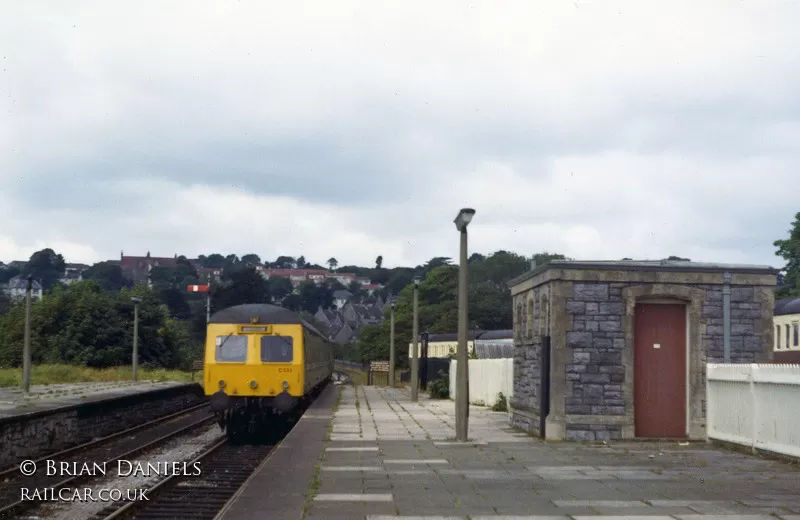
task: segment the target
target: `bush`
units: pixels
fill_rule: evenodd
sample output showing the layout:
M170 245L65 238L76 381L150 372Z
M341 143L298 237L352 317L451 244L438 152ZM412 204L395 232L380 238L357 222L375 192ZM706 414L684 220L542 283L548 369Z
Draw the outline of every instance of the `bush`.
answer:
M492 408L493 411L502 412L507 412L508 410L507 402L506 398L501 391L498 395L498 400Z
M440 370L438 373L438 377L429 383L429 393L431 398L436 399L445 399L449 398L449 376Z

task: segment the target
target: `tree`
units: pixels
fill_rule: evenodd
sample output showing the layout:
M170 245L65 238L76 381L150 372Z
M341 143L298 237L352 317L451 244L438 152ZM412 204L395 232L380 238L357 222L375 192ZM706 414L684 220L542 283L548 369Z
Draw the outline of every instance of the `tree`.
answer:
M241 262L250 265L259 265L262 263L259 255L251 253L252 254L246 254L241 257Z
M273 303L279 302L292 293L294 288L289 278L283 277L271 277L267 282L270 296L271 295Z
M332 257L325 263L327 263L330 269L330 270L335 271L337 266L338 266L338 261L333 257Z
M364 288L360 282L354 280L348 285L347 290L353 294L355 301L359 302L368 296L368 291Z
M269 288L266 280L251 266L245 266L225 272L225 280L222 285L212 292L212 307L215 311L236 305L251 303L269 303Z
M571 258L568 258L561 254L549 253L545 251L545 252L534 254L532 258L536 265L538 267L546 264L553 260L571 260Z
M220 254L215 253L207 256L200 255L199 259L203 267L208 268L223 268L225 264L226 260L224 256Z
M795 216L788 233L788 239L776 240L773 245L777 248L776 255L781 257L787 262L785 268L785 274L783 278L784 285L776 292L776 296L780 298L789 298L800 297L800 211Z
M24 277L31 275L34 279L39 280L45 290L52 288L64 274L66 265L65 261L62 255L55 253L51 248L46 248L32 254L21 274Z
M376 270L377 270L381 269L383 258L380 254L376 259Z
M333 307L333 291L325 284L318 285L312 281L305 281L298 287L301 304L301 309L312 314L316 313L319 307L326 309Z
M125 278L119 265L108 261L96 263L87 269L82 274L83 280L92 280L98 283L102 289L113 292L117 292L122 288L131 286L130 281Z
M0 268L0 284L4 284L16 276L20 274L20 269L10 266L4 266Z
M276 261L272 263L270 267L276 268L287 269L293 268L296 264L295 258L288 256L279 256Z
M301 255L301 256L297 258L296 263L297 268L301 268L305 266L306 265L306 261L304 256Z
M686 262L692 261L688 258L685 258L673 255L671 255L665 260L672 261L688 261Z

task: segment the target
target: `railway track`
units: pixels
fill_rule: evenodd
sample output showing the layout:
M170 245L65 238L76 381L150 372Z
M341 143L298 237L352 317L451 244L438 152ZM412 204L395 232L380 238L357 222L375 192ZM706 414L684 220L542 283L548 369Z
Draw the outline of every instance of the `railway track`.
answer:
M202 404L81 445L48 455L34 461L38 469L34 475L26 476L21 473L18 466L0 472L0 519L18 517L21 511L37 506L38 502L21 500L21 488L48 488L59 489L69 486L73 487L93 477L89 475L80 475L83 464L106 463L113 465L118 460L128 459L143 451L154 447L178 435L189 431L212 421L214 417L209 414L208 404ZM63 463L68 463L74 476L60 474L47 475L45 469L46 461L55 461L58 467Z
M201 474L197 476L168 476L150 488L147 493L148 501L128 501L121 507L116 503L98 513L90 520L165 519L213 519L244 483L272 449L273 445L233 445L224 440L215 444L206 451L188 463L189 467L196 462L200 463Z

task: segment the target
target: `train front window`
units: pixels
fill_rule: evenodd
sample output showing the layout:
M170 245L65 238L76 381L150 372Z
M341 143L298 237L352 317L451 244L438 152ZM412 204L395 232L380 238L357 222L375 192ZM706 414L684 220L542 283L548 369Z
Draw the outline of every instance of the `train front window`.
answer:
M261 361L266 363L273 362L287 363L293 361L293 338L290 336L261 336Z
M218 362L246 362L247 352L247 336L229 335L224 336L217 336L216 341L216 350L215 360Z

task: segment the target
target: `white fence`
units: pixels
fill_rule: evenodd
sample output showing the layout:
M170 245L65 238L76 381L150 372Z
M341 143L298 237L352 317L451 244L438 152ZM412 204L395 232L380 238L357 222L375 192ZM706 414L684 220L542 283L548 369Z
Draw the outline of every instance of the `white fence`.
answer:
M800 458L800 414L797 407L800 402L800 365L760 364L707 364L707 436L710 438Z
M498 401L498 394L502 392L506 399L511 398L513 391L513 359L472 359L468 360L469 376L469 393L470 403L488 406L492 406ZM457 361L451 359L449 379L450 398L454 400L456 393L456 383Z

